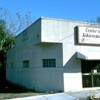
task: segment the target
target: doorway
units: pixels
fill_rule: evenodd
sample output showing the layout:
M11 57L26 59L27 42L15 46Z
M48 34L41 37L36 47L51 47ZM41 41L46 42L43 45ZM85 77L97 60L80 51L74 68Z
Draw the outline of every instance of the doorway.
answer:
M83 88L96 87L100 87L100 60L81 60L81 64L82 74L82 82Z

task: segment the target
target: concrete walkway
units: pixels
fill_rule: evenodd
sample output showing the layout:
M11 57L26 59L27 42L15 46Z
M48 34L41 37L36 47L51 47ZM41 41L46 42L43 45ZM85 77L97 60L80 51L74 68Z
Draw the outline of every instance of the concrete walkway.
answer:
M14 99L16 98L12 99L8 99L11 100L76 100L76 98L67 94L68 93L59 93L55 94L51 94L47 95L35 96L28 97L22 98L18 98ZM7 100L7 99L6 98L6 100Z
M9 100L78 100L80 98L86 98L91 95L95 92L96 92L100 93L100 90L95 90L93 91L87 91L73 92L59 93L55 94L51 94L38 96L25 97L21 98L8 99ZM7 100L7 99L6 99L6 100Z
M93 93L99 94L100 96L100 90L93 90L89 91L85 91L75 92L67 92L67 94L76 98L86 98L93 95Z

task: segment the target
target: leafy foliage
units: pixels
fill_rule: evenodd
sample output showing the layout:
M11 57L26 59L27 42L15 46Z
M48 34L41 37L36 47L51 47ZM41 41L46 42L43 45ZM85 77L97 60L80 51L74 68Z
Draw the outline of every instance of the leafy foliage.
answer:
M14 19L10 12L2 7L0 7L0 68L5 68L6 62L6 52L13 46L15 41L15 37L18 33L22 31L32 23L31 17L30 16L31 12L26 13L24 17L23 17L18 13L16 13L15 17L14 15Z
M8 30L6 28L6 22L4 20L0 20L0 50L4 50L6 52L11 46L14 42L14 35L10 34ZM6 49L5 50L5 48L6 48Z
M13 35L9 33L9 32L6 28L6 22L4 20L0 20L0 68L5 68L6 62L6 53L11 47L14 43L14 39L15 39Z

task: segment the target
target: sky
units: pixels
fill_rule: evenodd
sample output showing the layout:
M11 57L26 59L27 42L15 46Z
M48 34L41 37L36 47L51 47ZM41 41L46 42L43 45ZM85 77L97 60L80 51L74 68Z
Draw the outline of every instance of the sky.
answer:
M0 7L4 7L3 8L10 11L12 15L14 15L18 12L19 13L23 16L26 15L24 14L30 11L31 13L32 20L34 21L39 18L42 17L46 17L62 19L71 20L82 21L86 21L95 20L99 15L100 17L100 0L0 0Z

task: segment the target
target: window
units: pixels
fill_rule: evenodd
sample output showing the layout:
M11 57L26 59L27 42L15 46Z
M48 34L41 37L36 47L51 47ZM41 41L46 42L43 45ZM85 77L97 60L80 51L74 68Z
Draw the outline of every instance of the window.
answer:
M23 32L22 42L26 41L28 39L28 35L26 31L24 34Z
M56 59L43 59L43 67L56 67Z
M13 67L13 61L12 63L12 69Z
M25 60L27 61L23 61L23 67L25 68L29 68L29 60Z

